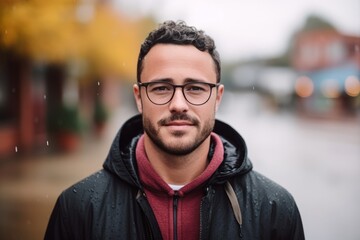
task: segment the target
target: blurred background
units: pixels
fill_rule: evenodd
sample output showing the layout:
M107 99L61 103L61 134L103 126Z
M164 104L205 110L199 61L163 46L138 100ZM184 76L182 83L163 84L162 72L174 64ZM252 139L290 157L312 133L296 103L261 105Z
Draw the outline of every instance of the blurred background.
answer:
M240 132L247 142L250 156L255 169L287 188L294 196L301 212L307 239L360 239L360 186L360 0L313 1L309 0L292 1L284 0L260 1L225 1L103 0L1 0L0 5L0 239L42 239L53 206L61 191L102 167L113 137L126 119L137 113L132 95L132 85L136 80L136 61L141 42L158 23L168 19L182 20L203 30L215 39L222 59L222 79L226 92L217 117L227 122Z

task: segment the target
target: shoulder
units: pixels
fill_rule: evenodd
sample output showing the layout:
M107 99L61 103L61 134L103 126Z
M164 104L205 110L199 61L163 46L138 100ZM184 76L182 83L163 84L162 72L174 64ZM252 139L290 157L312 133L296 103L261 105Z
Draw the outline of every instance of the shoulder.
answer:
M254 197L258 196L259 197L268 199L269 201L273 200L282 199L283 203L285 201L290 203L294 201L293 197L288 190L276 182L258 172L253 170L240 177L234 178L234 187L237 191L246 193L250 194Z
M121 206L126 206L122 203L129 201L129 198L134 198L135 194L135 190L126 183L111 173L106 170L100 170L69 187L61 193L56 204L61 215L66 216L73 219L75 223L77 218L80 222L87 221L91 221L92 218L96 218L104 214L113 214L113 210L114 204Z
M234 178L233 185L234 189L240 201L244 205L243 207L252 209L255 216L260 210L263 214L263 217L273 218L272 221L279 220L287 222L291 222L293 218L297 218L299 214L296 202L292 195L289 191L279 184L265 176L255 171L251 171L242 177Z
M63 191L62 196L65 196L71 198L75 198L78 196L91 195L93 192L98 191L103 191L105 186L110 182L112 177L108 172L103 170L100 170L79 181L74 184Z
M138 215L134 215L136 204L136 189L132 186L115 175L106 170L101 170L76 183L61 193L56 203L49 222L47 233L48 239L109 239L109 236L119 236L118 239L129 239L129 234L134 232L135 226L132 225L130 219L135 219ZM114 223L123 223L121 228L114 232L111 226L115 226Z
M304 235L300 213L294 198L289 191L274 181L255 171L251 171L244 175L234 178L232 184L240 203L244 217L259 223L259 224L256 228L252 227L254 233L258 232L262 232L266 235L272 236L276 239L303 239Z
M97 202L105 200L112 197L123 189L126 189L127 184L124 184L121 180L111 173L104 169L98 171L79 181L68 188L62 192L59 198L65 206L63 207L71 208L67 210L75 209L79 210L83 209L84 210L91 205L96 205Z

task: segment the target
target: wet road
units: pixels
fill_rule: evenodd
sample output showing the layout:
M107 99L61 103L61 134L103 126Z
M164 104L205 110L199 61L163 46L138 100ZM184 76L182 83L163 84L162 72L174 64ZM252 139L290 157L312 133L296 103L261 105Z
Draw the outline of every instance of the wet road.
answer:
M300 119L289 113L275 113L264 108L260 98L255 95L242 94L238 95L227 93L218 113L218 118L227 122L240 132L248 144L249 155L254 165L254 169L274 180L289 190L295 198L301 212L305 230L306 238L312 240L324 239L331 240L339 239L356 240L360 239L360 230L358 226L360 222L360 186L360 121L324 121ZM123 121L134 114L133 110L122 109L114 115L103 139L99 140L87 139L80 150L72 154L60 155L29 156L9 162L0 164L0 239L42 239L48 218L55 201L61 191L75 182L100 169L116 131Z
M326 121L303 119L299 118L289 113L280 113L276 114L262 107L262 100L255 95L240 96L228 94L228 98L224 99L217 118L225 120L241 133L248 145L249 156L254 165L254 169L264 174L277 182L289 190L295 198L301 213L305 230L306 239L315 240L321 239L334 240L342 239L353 240L360 240L360 183L360 120Z

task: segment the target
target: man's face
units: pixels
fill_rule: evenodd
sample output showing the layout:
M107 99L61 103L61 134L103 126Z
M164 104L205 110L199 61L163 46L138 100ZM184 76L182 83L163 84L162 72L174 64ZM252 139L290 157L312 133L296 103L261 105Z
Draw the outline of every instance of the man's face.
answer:
M184 98L181 88L176 88L175 93L172 99L169 103L162 105L157 105L151 102L147 96L145 87L139 87L135 83L134 88L134 93L138 109L143 116L143 122L145 133L145 140L148 139L153 142L156 146L168 154L177 155L186 155L194 150L209 137L214 125L215 117L215 113L220 103L223 92L223 85L211 89L211 97L205 104L198 106L193 105ZM143 70L141 74L141 82L144 83L155 81L165 81L173 84L180 85L184 84L190 81L197 81L216 84L216 75L214 62L209 53L200 51L193 46L189 45L157 44L149 52L143 60Z

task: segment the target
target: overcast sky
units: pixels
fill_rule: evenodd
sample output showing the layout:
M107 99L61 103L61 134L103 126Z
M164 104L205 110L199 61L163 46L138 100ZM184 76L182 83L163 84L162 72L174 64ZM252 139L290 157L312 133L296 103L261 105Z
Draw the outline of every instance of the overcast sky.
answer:
M223 60L245 59L255 57L274 56L283 52L292 33L303 25L306 16L312 13L324 18L337 27L341 32L360 36L360 0L220 0L130 0L113 0L116 4L116 8L132 16L139 16L151 14L160 22L170 19L177 20L184 20L189 24L203 30L214 38L221 56Z

